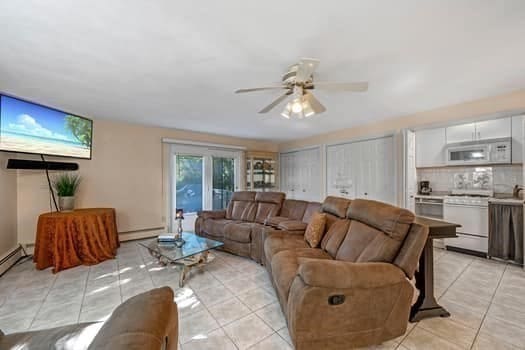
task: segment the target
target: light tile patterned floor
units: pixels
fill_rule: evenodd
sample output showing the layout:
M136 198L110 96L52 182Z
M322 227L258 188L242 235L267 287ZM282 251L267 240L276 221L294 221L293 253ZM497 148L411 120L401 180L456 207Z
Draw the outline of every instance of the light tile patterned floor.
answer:
M117 259L90 267L78 267L53 275L50 269L37 272L29 261L18 265L0 278L0 329L7 333L56 326L78 322L101 320L107 317L118 304L132 296L155 287L169 285L175 290L180 316L180 348L184 350L199 349L292 349L285 321L265 269L252 261L221 252L213 252L212 262L202 270L194 270L184 288L178 288L178 271L172 267L161 267L135 242L127 242L120 247ZM379 349L491 349L525 349L525 273L522 268L436 249L435 254L436 294L452 314L451 318L434 318L410 325L406 335L374 348Z

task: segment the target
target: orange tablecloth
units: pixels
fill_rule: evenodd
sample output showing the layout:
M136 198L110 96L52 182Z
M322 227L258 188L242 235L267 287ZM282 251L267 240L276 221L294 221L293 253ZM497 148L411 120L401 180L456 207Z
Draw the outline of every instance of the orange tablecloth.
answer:
M46 213L39 216L37 229L35 250L33 260L36 264L37 269L43 269L53 266L53 273L79 265L93 265L109 259L115 258L119 242L115 216L115 209L109 208L97 208L95 209L80 209L69 212L60 212Z

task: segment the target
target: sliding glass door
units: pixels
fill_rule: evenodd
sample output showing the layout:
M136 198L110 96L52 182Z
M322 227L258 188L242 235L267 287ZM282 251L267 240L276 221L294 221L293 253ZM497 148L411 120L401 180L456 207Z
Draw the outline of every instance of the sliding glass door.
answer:
M230 157L212 157L212 209L214 210L226 208L234 190L235 192L235 159Z
M184 230L193 231L197 212L204 210L225 209L233 193L239 187L241 152L220 150L197 146L191 146L172 144L172 151L171 191L170 230L174 230L174 219L176 209L183 209L185 218L183 224Z
M204 156L180 155L175 155L175 180L176 184L175 205L176 208L183 208L185 213L194 213L203 210L204 196L203 198L204 178Z

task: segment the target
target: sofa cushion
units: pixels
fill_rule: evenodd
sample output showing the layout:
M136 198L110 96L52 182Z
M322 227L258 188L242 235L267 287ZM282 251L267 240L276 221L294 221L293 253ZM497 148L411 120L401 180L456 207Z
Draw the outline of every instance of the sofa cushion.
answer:
M272 260L274 255L281 251L286 250L298 248L307 248L310 246L305 242L303 234L292 234L285 232L276 231L267 237L264 242L264 248L265 260L267 264L270 264Z
M272 276L278 295L282 305L287 305L288 297L291 285L297 274L297 272L301 262L305 259L332 259L327 253L320 249L308 248L301 248L297 249L293 249L281 251L274 256L271 262Z
M226 225L224 231L224 238L229 240L238 242L243 243L250 243L251 239L252 223L243 222L241 223L231 223Z
M252 221L255 217L255 212L256 206L255 202L241 201L233 201L231 207L232 207L231 212L231 218L230 219L242 221ZM228 218L228 214L227 217Z
M129 349L156 349L161 348L166 342L166 335L173 335L176 337L178 321L177 308L174 302L174 294L172 289L168 287L161 287L135 296L129 299L116 308L110 317L104 324L88 349L112 350ZM172 338L171 343L176 345L176 340Z
M273 203L257 202L256 204L256 208L254 221L258 223L264 224L266 221L268 217L276 216L279 212L280 208L280 205Z
M325 232L326 218L326 214L322 213L315 213L313 216L306 229L304 236L305 239L312 248L317 248L319 245Z
M400 208L392 205L381 202L369 200L356 199L352 201L349 207L348 206L347 217L350 219L359 221L376 228L396 240L401 241L404 239L410 227L410 224L415 220L415 215L407 209Z
M352 220L345 238L337 251L336 260L340 260L354 262L393 262L401 246L402 242L394 239L378 229L356 220Z
M278 227L278 225L282 222L286 221L290 221L291 220L287 217L283 216L274 216L272 217L268 217L265 223L267 225L274 227Z
M269 217L277 216L280 212L283 200L284 200L285 194L281 192L258 192L255 197L256 207L254 221L260 223L265 223L266 219Z
M246 221L253 221L255 214L255 209L254 205L255 197L255 192L249 191L238 191L233 193L230 201L227 208L226 213L226 219L232 219Z
M350 203L349 199L342 198L340 197L328 196L323 202L321 206L321 210L322 212L331 214L337 217L342 218L346 217L347 211Z
M208 219L204 221L203 227L203 231L207 233L209 235L217 237L223 237L225 232L225 227L230 224L236 222L231 220L225 219Z
M317 202L309 202L307 206L304 214L302 218L302 221L306 223L308 223L310 220L313 214L317 212L320 212L321 208L321 203Z
M290 220L302 220L308 205L308 201L289 199L285 199L283 203L280 216L287 218Z
M337 219L327 231L323 238L321 244L321 248L328 252L333 258L335 258L340 245L345 238L350 224L350 220L344 219Z
M287 220L278 224L278 228L283 230L292 231L305 231L308 225L305 223L301 221L295 220Z

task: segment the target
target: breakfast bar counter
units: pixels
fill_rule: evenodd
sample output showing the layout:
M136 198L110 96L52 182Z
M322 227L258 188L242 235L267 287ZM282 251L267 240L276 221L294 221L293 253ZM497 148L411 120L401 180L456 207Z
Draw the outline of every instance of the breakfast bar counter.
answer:
M416 322L425 318L434 317L447 317L451 315L447 310L438 304L434 294L434 278L433 239L453 238L457 237L456 230L460 225L440 220L417 216L415 222L429 228L429 235L423 251L419 261L419 267L415 275L416 281L416 288L421 292L416 302L412 307L410 315L410 322Z

